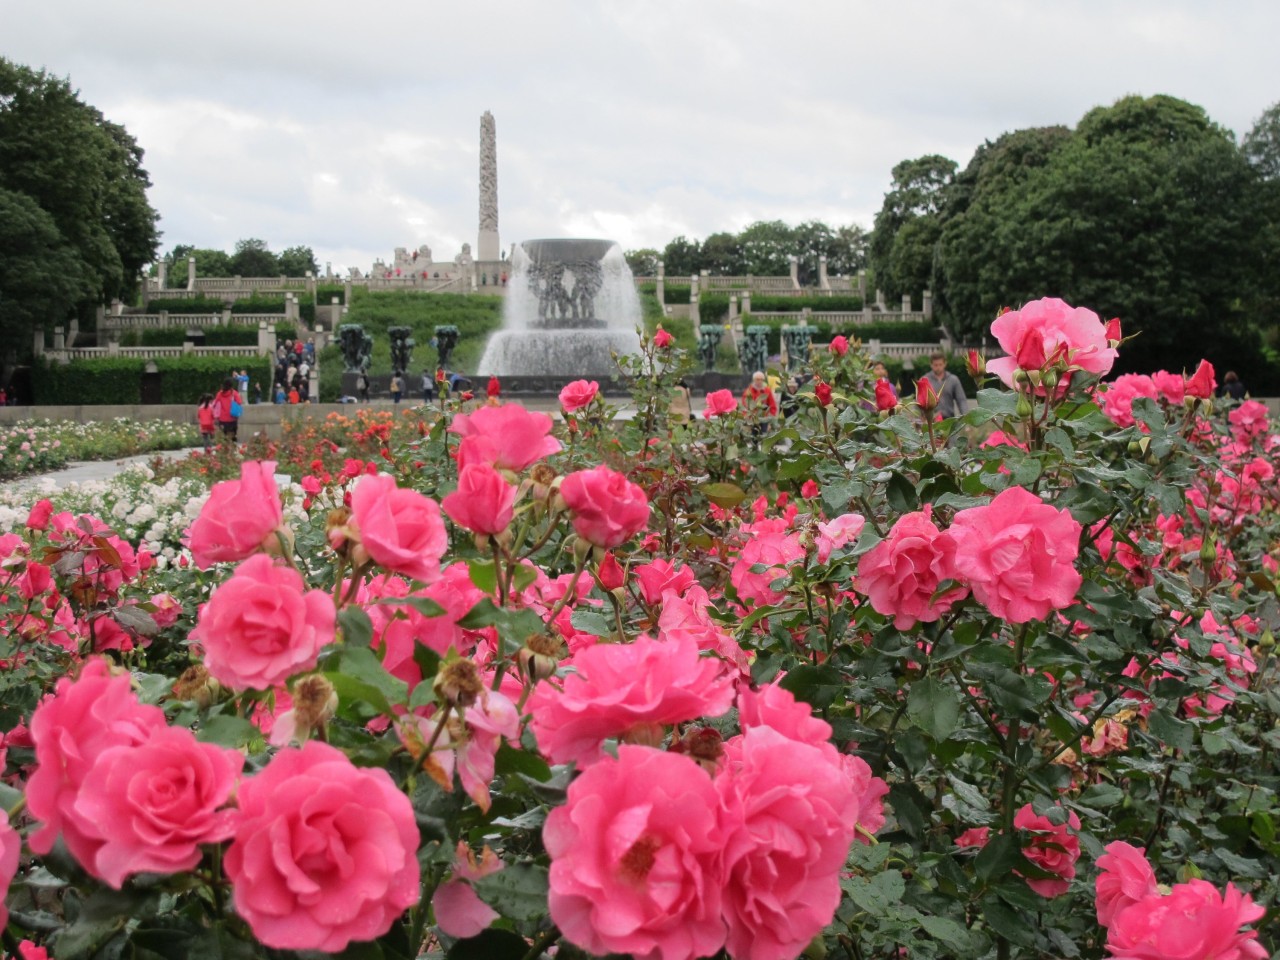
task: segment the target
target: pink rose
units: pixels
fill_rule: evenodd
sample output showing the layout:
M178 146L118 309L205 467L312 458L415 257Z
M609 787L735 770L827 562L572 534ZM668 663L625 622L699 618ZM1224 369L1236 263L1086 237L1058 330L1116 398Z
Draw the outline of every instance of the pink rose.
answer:
M549 435L554 424L549 414L529 411L517 404L506 404L499 406L485 406L469 414L461 414L455 417L448 431L467 439L474 438L481 441L472 448L497 468L519 472L539 460L562 449L559 441Z
M440 506L454 522L474 533L494 535L504 531L512 520L517 488L511 484L494 468L484 463L472 463L460 469L458 488L443 498Z
M837 335L831 341L828 346L829 352L839 357L843 357L849 352L849 341L844 335Z
M243 560L261 548L276 543L276 530L283 526L283 512L278 488L274 478L276 464L272 461L247 461L242 463L240 480L225 481L215 484L199 515L188 531L188 545L195 563L201 569L206 569L214 563Z
M966 830L957 837L955 843L958 848L975 848L980 849L986 846L989 841L990 827L974 827Z
M1107 928L1117 914L1132 904L1157 893L1157 881L1143 848L1137 848L1120 840L1107 845L1105 854L1095 861L1100 872L1096 881L1096 909L1099 924Z
M300 573L290 568L276 565L269 556L257 554L237 567L232 577L214 591L209 601L202 607L191 637L203 647L205 666L217 681L236 690L252 689L266 690L295 674L314 669L321 649L335 637L336 614L332 598L323 590L306 590Z
M559 392L559 400L563 410L567 413L572 413L584 408L593 402L599 393L599 385L597 381L588 381L584 379L569 383Z
M723 898L728 952L737 960L791 960L832 920L840 899L840 875L852 844L858 812L857 800L842 766L818 747L790 739L765 725L725 742L726 768L714 782L721 801Z
M706 394L704 408L701 414L705 420L729 414L737 409L738 403L736 396L728 388L723 390L713 391Z
M723 845L716 790L707 772L686 756L639 746L622 745L616 759L604 758L569 784L567 802L549 813L543 832L544 845L551 858L549 904L551 918L569 941L595 955L619 953L656 960L713 956L725 943L725 933L721 915L721 879L716 864Z
M1264 960L1269 953L1257 940L1258 932L1239 928L1262 917L1266 910L1229 883L1224 895L1205 880L1193 879L1185 883L1175 885L1168 896L1149 896L1119 911L1113 918L1108 930L1107 947L1114 960Z
M958 511L949 530L956 543L955 564L972 588L974 596L994 615L1014 624L1045 619L1051 611L1070 606L1083 580L1075 569L1081 526L1066 509L1056 510L1022 487L1009 487L985 506Z
M1159 400L1159 389L1150 376L1137 374L1125 374L1108 384L1102 396L1102 411L1120 427L1129 427L1136 424L1132 413L1133 402L1139 397L1146 397L1153 400Z
M413 687L422 680L421 670L413 655L419 643L443 657L451 646L462 655L471 654L475 641L457 624L484 594L471 583L466 564L456 564L447 569L440 580L428 587L414 590L403 579L389 576L375 578L358 594L357 599L365 605L373 626L371 646L382 651L383 663L387 670ZM400 604L374 601L410 597L428 599L440 605L445 611L441 616L425 616L409 603Z
M840 549L857 540L865 524L865 519L861 514L849 513L837 517L828 522L818 524L817 549L817 558L820 563L826 563L834 551Z
M302 749L281 749L260 773L243 781L238 792L240 819L223 864L232 883L235 908L261 943L275 949L341 951L352 941L367 941L386 933L400 914L418 901L420 874L417 856L419 834L412 805L384 769L356 768L342 752L319 741L309 741Z
M165 727L164 713L157 707L140 704L132 691L128 673L113 676L105 661L94 659L85 664L77 680L65 676L57 681L54 694L40 702L32 716L30 730L35 746L36 769L28 781L26 795L29 812L43 825L29 837L28 845L35 854L48 854L60 832L70 852L83 865L92 865L103 842L97 833L89 834L80 829L74 806L95 758L113 746L134 746L149 739L153 730Z
M894 626L901 630L909 629L919 622L934 622L948 613L952 605L968 595L968 586L959 585L934 598L944 581L961 579L955 559L956 544L950 533L940 531L930 520L930 510L904 514L894 525L884 539L860 558L855 587L867 596L876 612L893 617Z
M1017 356L1024 352L1028 340L1038 340L1040 363L1063 361L1068 369L1077 369L1100 376L1109 372L1118 353L1108 342L1105 328L1096 313L1085 308L1073 308L1058 298L1044 298L1024 305L1020 310L1003 313L992 324L991 330L1008 356L987 362L987 371L998 376L1009 388L1014 386L1013 374L1019 367Z
M707 611L711 606L709 596L703 588L695 584L687 587L669 586L661 598L662 609L658 619L658 637L665 641L691 641L702 651L713 651L745 676L749 675L749 657L739 644L713 620Z
M789 567L803 559L806 554L798 536L779 533L754 534L742 548L731 571L730 579L741 600L761 604L777 604L785 595L785 590L779 590L772 587L775 581L789 576ZM762 573L752 572L755 565L764 565L768 568Z
M479 861L465 841L458 841L451 879L437 888L432 900L432 908L440 929L450 937L464 939L476 936L499 918L499 914L480 900L469 882L502 870L505 865L487 845L483 849Z
M21 837L10 824L7 813L4 809L0 809L0 929L4 928L8 921L8 912L5 902L10 884L17 872L20 860L21 844Z
M602 465L591 469L577 471L565 477L560 485L560 495L573 515L573 526L578 535L593 545L608 549L616 547L647 527L649 516L649 505L644 490L620 473Z
M833 729L827 722L813 715L809 704L795 699L794 695L776 683L761 686L758 690L743 689L738 696L739 723L744 733L756 727L768 727L791 740L812 745L829 744Z
M691 568L683 566L677 570L672 563L661 558L655 558L652 562L633 567L632 572L639 584L645 603L653 606L662 602L663 594L670 590L681 593L695 584L696 580Z
M201 859L200 845L228 839L234 831L235 811L227 807L245 760L239 752L197 742L190 729L162 727L155 729L143 744L111 746L95 758L69 815L86 835L97 834L103 841L93 861L83 864L89 872L119 890L128 877L141 872L171 874L194 869Z
M1254 438L1267 432L1269 415L1265 404L1252 400L1247 400L1230 412L1228 416L1234 438L1241 443L1250 443Z
M1212 397L1217 385L1214 368L1207 360L1201 359L1193 375L1187 378L1184 387L1184 396L1202 399L1208 399Z
M363 476L351 492L352 521L356 528L363 549L370 559L388 570L428 584L440 577L440 561L448 545L448 537L436 502L412 490L398 488L393 477L383 474Z
M1022 850L1024 857L1041 870L1054 875L1052 879L1027 879L1028 886L1042 897L1053 898L1066 892L1076 872L1075 866L1080 850L1078 837L1074 831L1079 831L1081 823L1075 812L1069 812L1066 824L1053 824L1047 816L1036 815L1030 803L1015 813L1014 826L1018 830L1030 832L1031 836L1025 840Z
M654 346L660 349L664 349L670 346L674 341L674 337L664 329L659 327L653 337Z
M1185 394L1185 382L1182 375L1160 370L1150 376L1162 400L1171 405L1181 405Z
M581 768L600 759L605 739L633 735L647 741L658 727L726 713L733 700L732 680L724 675L719 660L700 657L698 648L690 638L655 640L643 635L630 644L603 643L579 649L565 665L575 669L564 678L562 689L550 681L538 684L529 700L530 726L542 753L553 763L576 762Z
M29 530L42 531L47 528L53 509L53 503L47 498L38 501L31 509L25 525Z

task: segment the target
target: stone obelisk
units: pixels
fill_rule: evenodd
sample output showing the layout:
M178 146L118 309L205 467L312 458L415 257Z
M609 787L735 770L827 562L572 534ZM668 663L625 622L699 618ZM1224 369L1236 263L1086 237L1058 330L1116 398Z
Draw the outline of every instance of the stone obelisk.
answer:
M480 123L479 210L479 229L476 260L480 262L498 262L500 257L500 244L498 230L497 172L496 153L496 130L494 118L489 111L484 111Z

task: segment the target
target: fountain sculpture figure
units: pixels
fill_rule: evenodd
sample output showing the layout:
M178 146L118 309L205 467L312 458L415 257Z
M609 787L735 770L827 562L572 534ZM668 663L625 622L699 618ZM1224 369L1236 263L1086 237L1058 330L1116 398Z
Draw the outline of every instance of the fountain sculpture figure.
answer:
M505 304L503 328L491 336L477 371L479 375L537 377L563 379L617 376L614 355L639 352L640 307L634 280L618 245L612 241L591 239L541 239L518 243L513 250L511 279Z

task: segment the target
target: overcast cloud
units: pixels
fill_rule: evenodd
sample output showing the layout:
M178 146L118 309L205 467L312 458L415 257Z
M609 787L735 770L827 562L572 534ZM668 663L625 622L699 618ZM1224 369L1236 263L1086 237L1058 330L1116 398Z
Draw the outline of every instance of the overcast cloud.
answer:
M871 225L897 161L931 152L965 164L980 143L1015 128L1077 121L1086 110L1128 94L1166 93L1194 102L1240 136L1280 94L1280 4L1273 2L896 2L888 3L685 0L362 3L222 0L206 4L0 0L0 55L71 78L85 100L128 128L145 150L166 251L178 242L230 250L238 238L261 237L275 250L306 243L337 270L424 243L443 261L476 240L479 116L488 108L497 123L501 242L541 236L606 236L628 248L663 245L678 233L700 238L762 219Z

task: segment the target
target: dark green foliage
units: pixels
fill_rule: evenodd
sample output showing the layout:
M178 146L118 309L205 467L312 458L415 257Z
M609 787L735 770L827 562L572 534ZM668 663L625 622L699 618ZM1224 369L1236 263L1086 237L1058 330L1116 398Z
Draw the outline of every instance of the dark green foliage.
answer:
M120 339L123 346L181 346L189 337L186 327L170 327L168 328L149 328L138 331L129 331ZM258 330L245 327L220 327L200 328L204 335L203 345L208 346L255 346L258 341Z
M148 363L153 363L162 375L161 403L196 403L202 394L215 392L232 370L247 370L252 383L261 383L266 390L272 379L273 367L268 358L186 357L147 359L119 357L77 361L67 365L46 362L36 368L33 377L34 402L38 405L98 405L135 404L140 402L142 378Z

